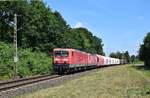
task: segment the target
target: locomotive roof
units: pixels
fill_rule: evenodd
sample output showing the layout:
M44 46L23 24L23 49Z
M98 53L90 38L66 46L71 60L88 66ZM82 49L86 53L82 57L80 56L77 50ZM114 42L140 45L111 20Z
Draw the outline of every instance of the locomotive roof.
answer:
M66 48L55 48L54 51L57 50L64 50L69 51L69 50L73 51L77 51L91 55L101 56L102 57L106 59L111 59L120 60L118 58L114 58L108 57L102 55L96 54L87 53L83 51L77 50L79 49Z
M54 51L57 50L64 50L69 51L67 50L77 51L88 54L89 54L91 53L86 53L86 52L75 49L69 48L55 48Z

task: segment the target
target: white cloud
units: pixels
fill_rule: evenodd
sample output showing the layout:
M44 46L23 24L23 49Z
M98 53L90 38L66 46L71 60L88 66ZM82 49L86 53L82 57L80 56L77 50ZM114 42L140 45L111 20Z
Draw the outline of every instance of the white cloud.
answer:
M137 19L140 20L144 20L144 16L138 16Z
M77 22L74 27L75 28L84 27L83 23L81 22Z

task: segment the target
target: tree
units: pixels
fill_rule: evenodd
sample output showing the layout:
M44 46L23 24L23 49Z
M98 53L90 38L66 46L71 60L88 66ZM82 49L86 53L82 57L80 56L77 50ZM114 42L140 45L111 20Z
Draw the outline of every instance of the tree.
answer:
M18 17L18 28L22 28L22 27L27 25L26 20L28 19L27 15L30 10L29 11L30 7L30 6L27 7L28 4L27 1L4 1L0 2L0 41L11 42L13 41L13 26L12 22L15 20L13 20L14 18L14 14L21 15L21 17ZM27 29L25 28L18 31L18 42L22 42L20 40L23 38L21 37L25 35L21 32L25 32L23 30ZM22 43L18 43L19 45Z
M122 53L118 51L116 53L114 52L110 53L109 57L117 58L120 59L124 59L125 61L125 62L129 63L130 61L130 56L128 51L124 52L126 53Z
M113 53L110 53L109 57L116 58L118 58L116 54L117 53L111 52Z
M5 1L0 2L0 41L4 41L10 43L14 42L13 41L13 26L11 23L13 22L14 14L20 15L17 17L18 23L18 46L22 48L31 48L33 52L34 51L40 51L48 53L48 52L52 52L53 49L57 47L62 48L73 48L81 50L87 52L100 54L104 54L102 41L101 39L97 37L92 35L92 32L85 28L71 28L64 19L58 11L53 12L49 7L45 5L43 1L29 0L23 0L25 1L20 0L20 1Z
M130 58L130 60L132 63L136 60L136 56L134 55L133 54Z
M142 42L144 42L140 47L139 54L140 60L144 61L144 62L146 66L150 66L150 32L149 32L144 39L144 41Z
M130 56L128 51L127 50L124 54L125 58L127 61L128 64L130 61Z
M117 58L122 59L123 59L124 55L125 54L118 51L116 53L114 52L110 53L109 57Z
M73 28L75 29L71 29L70 37L72 41L73 44L74 42L73 47L73 48L81 50L86 52L98 54L104 55L103 48L102 40L101 39L97 37L92 35L92 31L91 33L88 29L84 28Z

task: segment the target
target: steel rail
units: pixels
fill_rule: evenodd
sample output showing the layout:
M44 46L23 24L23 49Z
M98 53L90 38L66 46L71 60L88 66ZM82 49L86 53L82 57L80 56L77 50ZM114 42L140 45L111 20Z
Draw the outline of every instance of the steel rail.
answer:
M60 77L60 75L45 75L41 76L36 76L28 78L26 78L15 80L8 81L2 82L0 82L0 92L3 91L4 91L18 87L25 86L23 85L33 84L34 83L43 81L56 78Z

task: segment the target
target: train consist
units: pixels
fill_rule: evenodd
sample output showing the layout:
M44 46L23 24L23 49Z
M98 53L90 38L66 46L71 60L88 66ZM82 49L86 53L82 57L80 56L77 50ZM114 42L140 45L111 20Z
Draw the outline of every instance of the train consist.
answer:
M98 67L114 65L124 64L124 61L119 59L115 58L106 57L101 55L96 54L92 54L81 51L75 49L65 48L56 48L55 50L54 48L53 55L53 65L55 72L59 73L57 74L71 73L76 71L80 71L94 68L98 68Z

